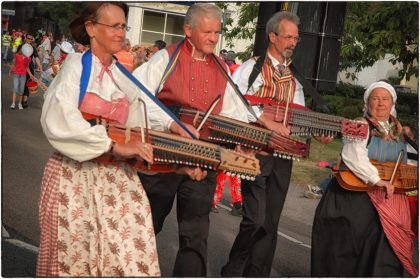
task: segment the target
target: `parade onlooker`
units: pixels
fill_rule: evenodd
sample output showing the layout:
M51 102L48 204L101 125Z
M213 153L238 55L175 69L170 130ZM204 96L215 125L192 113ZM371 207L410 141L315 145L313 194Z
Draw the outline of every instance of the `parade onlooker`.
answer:
M56 62L60 67L68 56L68 54L76 53L71 43L65 41L61 43L60 48L60 56L59 56L57 61Z
M51 64L56 64L59 59L61 55L61 45L64 41L64 35L60 35L56 41L56 43L52 51L50 60Z
M80 53L86 52L85 51L89 48L79 43L75 42L74 44L74 48L75 52Z
M16 32L15 35L15 37L12 44L12 49L13 53L16 53L19 46L22 45L23 41L21 36L21 32Z
M219 53L219 56L224 62L226 59L227 50L226 49L222 49Z
M228 51L225 56L225 62L228 66L231 74L233 74L235 71L240 65L238 63L237 65L235 59L236 55L235 52L231 51Z
M23 109L22 102L24 90L26 82L26 73L30 73L28 67L30 62L30 58L24 55L22 52L23 45L20 45L15 53L13 63L11 67L9 72L9 76L13 75L13 88L12 103L10 107L12 109L16 109L16 102L17 96L19 96L18 105L19 110ZM24 46L32 47L29 45L25 44ZM32 53L28 55L30 56L32 54Z
M5 32L2 37L2 52L3 60L7 60L8 53L11 45L12 40L12 36L9 33L9 31L5 31Z
M32 74L33 77L35 77L35 70L36 68L41 75L42 70L42 66L38 56L38 52L36 46L33 35L27 34L26 37L25 42L29 44L33 47L33 52L30 58L32 60L29 64L29 71L31 75L30 75L27 71L26 76L26 80L29 80ZM25 86L24 93L23 92L22 107L27 109L28 105L29 91L28 86Z
M43 68L43 71L46 71L49 66L50 60L51 47L51 43L50 36L44 35L43 36L42 42L39 46L40 58Z
M217 176L216 181L216 189L214 197L213 204L212 212L218 213L217 205L220 201L222 197L226 180L227 178L229 184L231 197L232 201L232 206L231 215L238 216L242 215L242 201L241 188L240 190L241 184L241 179L237 176L228 175L222 171L220 171Z
M66 62L47 92L41 115L41 123L45 136L57 151L49 160L44 172L39 209L41 236L37 267L37 276L44 277L133 277L160 276L160 272L149 202L134 168L123 160L130 158L153 162L153 149L150 144L137 141L126 143L119 143L110 138L104 125L93 125L96 116L105 121L129 127L145 126L138 100L138 91L134 90L126 76L119 70L113 55L121 50L121 43L125 38L128 6L121 2L88 2L83 5L81 15L70 24L70 30L74 39L83 44L90 44L90 51L83 54L71 54L66 58ZM121 159L108 164L103 164L93 160L105 153L111 154ZM88 77L81 79L82 74L87 68L91 68ZM95 112L93 120L87 113ZM79 101L80 94L84 94L80 106ZM106 110L112 105L112 112Z
M165 48L167 44L162 40L156 40L154 44L150 49L152 55L158 51Z

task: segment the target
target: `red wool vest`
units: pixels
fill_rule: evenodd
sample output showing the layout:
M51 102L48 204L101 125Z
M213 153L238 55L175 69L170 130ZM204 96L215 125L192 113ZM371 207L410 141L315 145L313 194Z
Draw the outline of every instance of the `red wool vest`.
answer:
M222 98L213 111L213 114L219 114L221 110L227 83L226 79L222 75L214 62L208 54L203 62L192 58L192 46L186 39L180 50L181 51L178 62L175 68L164 84L163 88L157 96L166 106L174 105L186 108L196 109L200 111L206 111L215 98L220 94ZM176 48L177 44L174 44L166 48L169 54L169 58L173 54ZM224 67L227 71L227 66L220 58L216 56Z

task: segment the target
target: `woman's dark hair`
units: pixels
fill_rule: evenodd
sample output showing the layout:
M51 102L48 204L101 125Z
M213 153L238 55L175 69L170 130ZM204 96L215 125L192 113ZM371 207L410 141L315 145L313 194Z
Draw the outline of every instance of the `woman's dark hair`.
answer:
M127 4L120 2L88 2L83 4L83 8L81 14L70 23L69 28L73 38L75 41L83 45L90 45L90 39L86 31L85 24L86 21L96 21L99 16L99 10L103 7L110 5L114 5L120 7L124 12L126 19L128 15L128 8Z

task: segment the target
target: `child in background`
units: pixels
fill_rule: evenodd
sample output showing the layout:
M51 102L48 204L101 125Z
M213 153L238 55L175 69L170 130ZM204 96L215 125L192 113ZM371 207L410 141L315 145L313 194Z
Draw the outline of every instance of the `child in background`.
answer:
M218 173L216 181L217 184L213 202L212 212L218 213L217 205L220 201L222 197L225 184L226 178L228 178L233 206L231 211L231 215L238 216L242 215L242 197L240 188L241 184L240 177L227 175L222 171Z
M23 55L22 50L23 45L19 45L15 54L14 55L14 60L9 72L9 76L12 76L13 72L13 90L12 103L10 107L12 109L16 109L16 102L17 96L19 96L18 107L19 111L23 109L22 100L26 82L26 74L28 73L32 79L33 75L30 72L28 66L31 60L30 58Z

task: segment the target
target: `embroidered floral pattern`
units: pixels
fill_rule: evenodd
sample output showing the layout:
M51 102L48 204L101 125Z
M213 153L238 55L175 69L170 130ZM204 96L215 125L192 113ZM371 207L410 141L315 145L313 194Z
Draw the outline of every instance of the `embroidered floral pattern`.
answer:
M154 235L150 208L146 195L134 171L129 166L103 166L93 162L78 163L64 156L62 172L58 194L58 236L57 243L59 276L160 276L159 266Z

